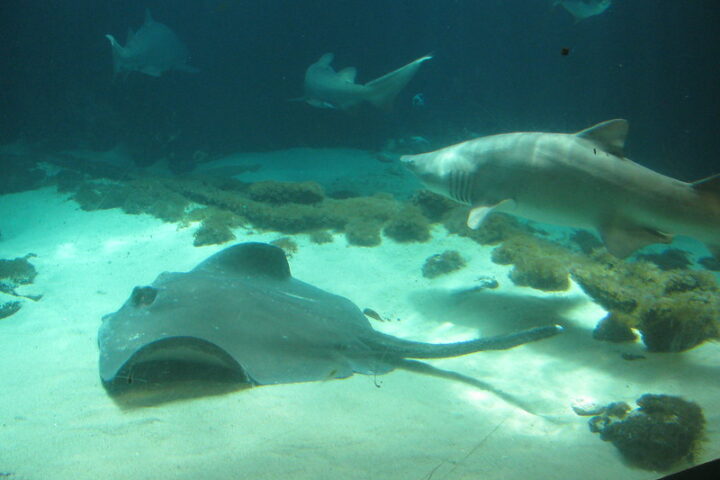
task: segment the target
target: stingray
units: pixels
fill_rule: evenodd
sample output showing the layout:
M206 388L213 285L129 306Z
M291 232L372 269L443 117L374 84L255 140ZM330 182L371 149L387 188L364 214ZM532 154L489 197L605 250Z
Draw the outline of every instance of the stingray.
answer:
M149 286L135 287L129 298L119 310L103 317L98 339L100 352L99 367L101 379L110 393L133 378L133 370L144 365L165 365L169 362L218 366L235 372L239 380L252 386L329 380L349 377L354 374L379 375L401 368L462 381L487 389L487 384L458 373L438 369L426 363L414 360L460 356L484 350L502 350L556 335L562 328L555 325L534 328L506 335L452 343L437 344L410 341L376 331L358 307L347 298L333 294L292 277L284 252L280 248L260 243L244 243L229 247L211 256L188 272L164 272Z

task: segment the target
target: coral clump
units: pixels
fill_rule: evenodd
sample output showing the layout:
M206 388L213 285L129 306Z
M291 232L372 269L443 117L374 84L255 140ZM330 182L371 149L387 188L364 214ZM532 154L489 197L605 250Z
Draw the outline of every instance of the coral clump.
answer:
M451 211L457 207L457 203L441 195L425 190L419 190L411 199L411 203L419 207L424 215L432 222L440 222Z
M34 280L37 274L35 267L27 259L34 257L34 254L28 254L28 255L10 260L0 259L0 292L6 293L17 296L14 289L21 285L31 284Z
M316 244L322 244L329 243L333 242L333 237L331 233L326 230L317 230L310 232L309 237L310 237L310 241Z
M422 273L425 278L434 278L460 269L466 266L466 263L462 256L456 250L448 250L440 254L433 255L427 258L422 268Z
M653 263L663 270L685 269L689 267L692 263L689 258L689 253L686 251L674 248L669 248L660 253L639 254L635 257L639 260L647 261Z
M408 205L397 213L384 228L385 235L400 243L415 242L427 242L430 238L430 223L417 206Z
M290 258L298 251L298 246L296 242L292 238L288 237L281 237L277 239L270 242L273 245L282 249L287 257Z
M198 246L212 245L225 243L236 238L231 229L243 225L243 219L230 212L213 207L207 207L194 210L187 215L187 220L194 221L201 221L199 228L195 231L193 245Z
M492 260L496 263L504 265L515 264L510 273L510 279L517 285L530 287L545 291L563 291L569 289L568 263L572 253L556 245L529 235L516 235L504 241L502 245L496 248L492 254Z
M382 224L376 221L371 219L356 218L350 220L345 227L345 235L348 243L352 245L369 247L379 245L381 242L381 238L380 233Z
M629 408L613 409L606 407L605 414L589 419L590 428L593 433L600 433L602 440L611 442L627 460L639 467L650 470L666 471L683 460L692 462L702 440L705 424L705 418L699 405L676 396L649 394L644 394L636 402L640 407L627 414Z
M132 180L128 183L115 183L85 182L78 185L73 197L85 211L102 210L114 208L121 208L125 213L132 214L146 213L167 222L178 222L184 217L186 208L189 204L188 200L182 196L170 190L160 181L153 179Z
M6 318L16 313L20 310L21 306L21 302L15 301L0 303L0 319Z
M648 350L658 352L677 352L692 348L707 340L720 338L720 290L712 273L693 270L677 270L663 271L656 265L646 262L624 262L604 253L593 258L598 261L575 266L571 269L573 278L585 292L610 313L598 326L595 338L629 340L633 339L628 329L637 328ZM609 325L613 327L614 335L607 335Z
M519 221L516 217L501 213L494 213L488 216L477 230L470 229L467 225L467 220L468 212L466 207L457 207L444 215L444 224L448 232L467 237L482 245L495 245L518 235L536 233L537 231L527 224Z
M323 189L318 183L310 181L306 182L291 182L264 181L255 183L249 187L248 194L251 199L258 202L274 204L296 203L303 204L315 204L321 202L325 197Z

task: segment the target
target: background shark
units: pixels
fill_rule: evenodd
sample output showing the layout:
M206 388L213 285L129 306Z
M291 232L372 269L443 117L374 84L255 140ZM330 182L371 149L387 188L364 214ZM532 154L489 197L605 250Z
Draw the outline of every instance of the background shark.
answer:
M611 0L555 0L553 5L561 5L574 17L576 22L583 20L589 17L601 14L611 6Z
M357 71L355 67L348 67L338 72L330 65L334 58L334 54L326 53L316 62L309 66L306 72L304 84L305 95L302 99L312 106L320 108L335 108L343 110L348 110L364 102L368 102L377 107L386 110L390 109L396 96L414 76L422 63L433 58L429 56L423 56L402 67L363 85L355 83Z
M674 233L692 236L706 243L716 257L720 255L720 174L694 183L686 183L650 170L624 157L623 149L628 129L627 121L619 119L604 122L575 134L528 132L501 134L468 141L433 152L402 157L402 161L433 191L473 206L467 221L469 228L477 229L490 211L507 212L533 220L565 226L597 229L610 253L623 258L644 246L654 243L669 243Z
M165 25L154 20L149 10L146 10L145 21L137 32L129 30L125 46L121 46L112 35L106 35L111 44L112 48L115 73L137 71L151 76L158 77L168 70L179 70L193 72L198 71L187 65L188 52L186 47L173 31Z

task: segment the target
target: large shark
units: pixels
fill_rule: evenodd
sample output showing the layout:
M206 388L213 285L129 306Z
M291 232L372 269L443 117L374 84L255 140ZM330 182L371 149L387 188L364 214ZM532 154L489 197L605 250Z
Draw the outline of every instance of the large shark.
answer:
M688 183L660 174L634 162L624 156L623 150L628 128L627 120L617 119L604 122L574 134L527 132L500 134L471 140L433 152L402 157L402 161L433 191L472 206L467 222L470 228L477 229L491 211L506 212L537 221L566 226L596 229L611 253L622 258L649 244L670 242L673 234L683 234L702 240L716 257L720 256L720 174L694 183Z
M196 69L187 65L188 53L187 49L183 43L172 30L165 25L154 20L149 10L146 10L145 22L136 32L129 30L125 46L121 46L112 35L105 35L111 44L113 54L114 68L115 73L137 71L151 76L158 77L167 70L178 70L196 72Z
M578 22L592 16L598 15L604 12L611 6L611 0L555 0L553 5L560 5L564 8L574 17L576 22Z
M363 85L355 83L357 71L355 67L348 67L338 72L330 65L335 57L333 53L326 53L316 62L310 65L305 73L304 87L305 95L302 99L314 107L347 110L366 102L385 110L390 109L396 96L414 76L422 63L433 58L429 56L423 56L402 67Z

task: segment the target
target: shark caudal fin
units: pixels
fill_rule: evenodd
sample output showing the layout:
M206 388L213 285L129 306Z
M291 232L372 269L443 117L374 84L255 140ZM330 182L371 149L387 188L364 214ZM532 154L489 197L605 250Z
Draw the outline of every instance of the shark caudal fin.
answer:
M432 56L428 55L417 59L410 63L381 77L371 81L364 85L368 88L367 99L370 103L379 108L385 110L390 110L397 95L408 83L414 76L422 63L432 58Z

